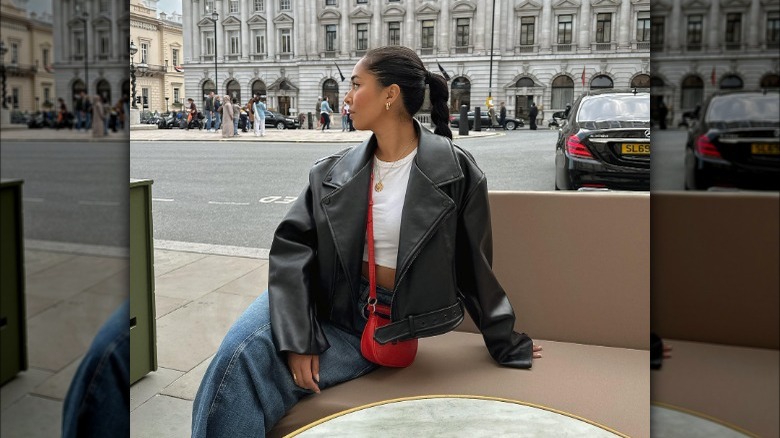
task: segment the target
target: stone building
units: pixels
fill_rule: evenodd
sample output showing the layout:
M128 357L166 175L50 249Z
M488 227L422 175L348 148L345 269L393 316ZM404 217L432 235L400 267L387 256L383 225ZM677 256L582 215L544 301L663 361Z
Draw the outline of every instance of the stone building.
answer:
M220 93L229 93L244 102L253 94L267 94L269 106L285 113L314 112L318 96L328 96L339 105L349 87L338 71L348 78L354 65L366 50L383 45L398 44L414 48L431 71L439 72L438 64L450 75L451 111L462 104L485 107L486 98L491 95L495 104L505 100L510 114L525 115L532 101L543 108L542 115L562 109L586 88L649 88L650 0L505 0L489 1L449 0L183 0L185 83L189 94L198 102L216 85ZM490 64L491 45L493 56L492 78Z
M1 39L6 52L2 60L2 68L5 72L6 82L5 86L7 107L11 110L32 112L43 108L56 101L56 87L53 73L54 49L52 38L53 27L51 15L45 14L28 13L25 0L1 0L0 5Z
M174 109L180 109L185 95L183 67L183 40L181 15L175 12L169 14L158 11L156 0L131 0L130 13L131 40L139 51L131 58L136 70L136 101L139 109L163 112Z
M780 88L779 64L780 58L780 3L776 0L654 0L651 21L652 74L651 79L652 90L651 111L655 111L662 101L670 109L668 117L673 125L678 125L684 112L693 110L713 93L722 90Z
M109 0L54 0L53 4L54 26L54 68L56 72L56 81L57 97L62 97L71 109L74 97L84 90L92 95L99 94L112 104L116 103L129 88L129 2L121 2Z

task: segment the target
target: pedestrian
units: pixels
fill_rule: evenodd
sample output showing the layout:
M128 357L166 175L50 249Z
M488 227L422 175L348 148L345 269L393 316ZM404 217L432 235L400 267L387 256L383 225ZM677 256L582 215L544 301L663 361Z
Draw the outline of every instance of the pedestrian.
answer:
M349 117L348 113L349 109L349 106L346 102L342 104L341 118L341 122L342 132L348 131L349 127L349 123L348 121Z
M92 102L90 98L86 92L82 92L83 94L83 110L85 118L84 119L84 130L86 131L92 128Z
M506 109L505 102L501 101L503 102L500 102L499 121L499 125L503 128L505 129L506 117L507 110Z
M266 112L267 108L264 102L264 98L262 96L258 96L255 101L254 106L254 132L255 136L265 136L265 130Z
M214 132L220 131L222 124L222 104L221 97L217 95L215 98L215 117L216 121L214 123Z
M207 96L205 101L204 108L206 120L206 132L213 132L212 121L213 121L214 103L214 92L210 91L208 96Z
M57 116L56 123L56 128L57 130L61 128L66 126L68 121L68 113L66 105L63 98L58 98L58 103L59 103ZM72 124L68 126L72 130Z
M232 326L208 367L194 401L192 438L262 436L301 398L380 368L361 354L361 336L367 323L365 311L375 320L374 309L380 308L392 315L395 349L415 342L415 338L439 335L454 329L464 316L461 300L479 328L491 357L503 366L529 369L542 350L527 335L514 332L515 314L491 267L492 247L487 185L485 176L468 152L452 144L447 104L448 86L443 77L429 72L414 51L401 45L370 49L352 70L352 87L347 96L356 129L373 131L373 135L361 144L317 161L309 172L308 183L275 232L269 256L268 291L261 294ZM430 87L431 117L436 127L432 133L413 118L423 104L426 86ZM417 318L436 319L437 323L421 324ZM395 284L396 272L401 272L402 282ZM376 342L369 331L366 343Z
M328 102L328 97L326 96L322 99L320 113L323 119L322 126L323 133L325 129L330 129L330 114L333 112Z
M241 114L241 107L238 99L234 97L232 98L233 116L233 123L234 127L233 136L238 136L238 124Z
M536 130L537 128L537 120L538 110L535 103L532 103L529 112L529 119L530 129L532 130Z
M190 98L188 98L188 111L187 118L186 122L187 122L186 130L189 130L192 121L197 115L197 108L194 102L194 99Z
M92 120L92 136L96 138L105 136L106 127L105 123L106 115L101 96L97 95L93 97L93 102L90 107L92 112L90 119Z
M319 97L318 98L314 114L319 114L319 117L316 125L316 129L320 129L320 126L321 128L323 122L323 118L320 112L321 111L322 97L317 96Z
M225 95L223 98L224 102L222 106L222 118L223 116L222 125L222 137L227 138L232 138L234 133L234 121L233 123L234 113L233 106L229 96Z
M658 112L659 120L659 125L660 129L664 130L667 129L667 123L668 109L665 103L664 103L662 99L659 104Z
M76 97L74 101L74 111L76 118L76 127L77 131L82 131L83 125L87 124L86 123L86 116L84 112L84 94L85 94L82 90Z

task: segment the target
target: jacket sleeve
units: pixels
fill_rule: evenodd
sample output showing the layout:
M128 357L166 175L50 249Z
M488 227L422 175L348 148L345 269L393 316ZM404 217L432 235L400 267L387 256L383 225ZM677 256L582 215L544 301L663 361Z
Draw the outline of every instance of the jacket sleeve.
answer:
M309 185L297 199L276 230L269 256L269 293L272 334L278 351L286 351L302 354L321 354L330 347L316 315L314 300L312 296L317 276L317 233L313 213L312 193Z
M530 368L532 364L532 340L524 333L514 332L515 316L512 306L492 270L492 234L490 212L487 193L487 180L483 177L467 196L459 217L457 240L456 268L458 286L465 308L481 332L488 350L495 361L501 365L518 368Z

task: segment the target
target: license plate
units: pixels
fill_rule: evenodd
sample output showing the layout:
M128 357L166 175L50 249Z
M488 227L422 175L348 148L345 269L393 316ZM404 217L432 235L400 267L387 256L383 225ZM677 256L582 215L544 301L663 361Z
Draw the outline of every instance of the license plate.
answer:
M625 155L650 155L650 144L621 144L621 153Z
M751 153L755 155L780 155L780 144L764 143L753 143L751 146Z

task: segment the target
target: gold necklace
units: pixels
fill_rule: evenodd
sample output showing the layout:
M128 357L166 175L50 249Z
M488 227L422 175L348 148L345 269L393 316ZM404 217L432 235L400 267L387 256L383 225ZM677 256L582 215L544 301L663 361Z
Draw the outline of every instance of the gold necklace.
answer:
M376 174L379 178L379 181L375 183L374 188L376 192L380 192L383 190L384 186L382 181L395 167L399 160L403 157L406 152L414 143L417 137L416 136L411 143L404 149L396 160L392 162L390 169L388 169L384 176L382 176L378 166L376 166Z

